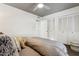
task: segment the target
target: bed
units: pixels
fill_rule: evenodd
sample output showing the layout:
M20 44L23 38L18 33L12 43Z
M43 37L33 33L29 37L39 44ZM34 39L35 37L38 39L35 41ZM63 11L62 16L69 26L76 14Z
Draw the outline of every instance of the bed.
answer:
M3 46L5 46L4 48L7 47L6 48L10 50L7 51L7 52L0 49L1 53L0 51L0 56L68 56L67 50L64 44L56 41L50 40L45 38L35 37L29 37L17 36L19 37L15 36L11 37L11 36L4 35L0 35L0 43L2 43L0 46L0 48L3 48ZM11 41L7 44L6 45L6 46L4 44L4 42L3 44L1 40L5 40L4 41L6 40L7 43L7 39L8 40L9 40ZM9 48L9 44L13 46L11 46ZM12 49L11 51L10 49L11 47Z

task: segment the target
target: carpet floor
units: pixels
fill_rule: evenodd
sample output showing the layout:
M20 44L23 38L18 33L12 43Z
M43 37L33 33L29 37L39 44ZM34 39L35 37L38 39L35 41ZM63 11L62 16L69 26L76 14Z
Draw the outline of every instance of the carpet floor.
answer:
M70 47L69 45L66 45L68 52L69 56L79 56L79 52L73 51Z

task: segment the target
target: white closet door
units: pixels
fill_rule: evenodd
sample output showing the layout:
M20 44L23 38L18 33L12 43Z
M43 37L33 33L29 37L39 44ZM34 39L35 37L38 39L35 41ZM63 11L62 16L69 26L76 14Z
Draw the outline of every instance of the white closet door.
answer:
M55 18L51 19L50 18L48 25L48 31L49 33L48 32L49 38L54 39L55 39Z
M75 15L74 18L75 16L75 32L79 32L79 15Z
M79 40L77 40L79 37L79 32L78 34L79 30L79 15L78 15L72 14L74 15L69 15L68 18L68 27L67 25L68 29L67 31L68 33L68 38L67 41L69 45L70 43L71 42L77 42Z
M46 38L48 37L48 28L47 30L48 26L47 28L48 25L47 20L41 20L40 25L40 36Z
M58 32L62 32L62 21L63 21L61 17L59 17L58 20Z
M70 43L73 38L71 37L73 37L74 29L74 19L72 15L70 15L69 14L68 19L67 32L67 44L71 44Z
M40 36L40 22L38 20L36 23L36 36Z
M61 16L63 17L59 17L58 20L58 32L57 35L56 33L57 37L56 39L61 42L67 44L67 17Z
M71 41L75 42L79 42L79 15L75 15L74 18L74 29L73 40Z

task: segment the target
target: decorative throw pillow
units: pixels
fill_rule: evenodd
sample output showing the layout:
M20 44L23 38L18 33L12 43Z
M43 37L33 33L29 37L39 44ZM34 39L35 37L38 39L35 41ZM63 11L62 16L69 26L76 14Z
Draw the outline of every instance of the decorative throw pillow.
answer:
M0 56L14 56L19 55L14 43L14 42L9 36L2 34L4 35L0 35Z

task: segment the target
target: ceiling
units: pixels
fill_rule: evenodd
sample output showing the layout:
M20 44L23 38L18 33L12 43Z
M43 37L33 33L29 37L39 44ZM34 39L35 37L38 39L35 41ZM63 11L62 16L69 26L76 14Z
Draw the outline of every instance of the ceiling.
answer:
M38 9L34 11L33 10L37 4L38 3L4 3L10 6L12 6L20 9L31 13L42 17L53 13L61 11L67 9L77 6L79 6L79 3L45 3L43 4L47 6L51 9L48 9L44 8Z

